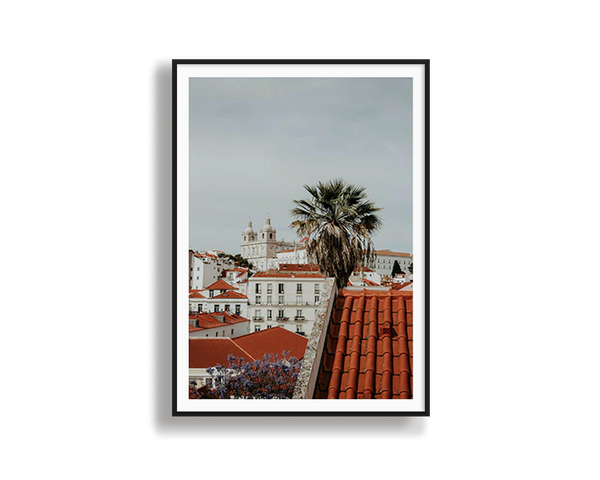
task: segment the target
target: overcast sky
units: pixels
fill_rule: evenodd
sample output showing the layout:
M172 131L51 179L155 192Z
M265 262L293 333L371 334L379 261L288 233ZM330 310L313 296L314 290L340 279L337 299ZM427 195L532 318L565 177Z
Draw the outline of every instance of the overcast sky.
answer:
M367 196L383 209L380 213L384 225L373 237L376 248L412 253L412 78L191 78L190 83L190 248L197 250L219 249L234 254L240 252L241 235L251 217L255 231L261 230L268 212L279 239L292 240L298 237L289 227L294 199L309 198L302 185L338 178L366 187Z

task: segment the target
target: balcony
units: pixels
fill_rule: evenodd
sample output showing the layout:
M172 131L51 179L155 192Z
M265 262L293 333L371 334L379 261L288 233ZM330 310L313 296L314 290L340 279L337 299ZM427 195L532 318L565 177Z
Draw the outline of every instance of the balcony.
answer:
M285 322L289 320L289 317L276 317L276 321L279 322Z
M258 322L262 322L264 321L264 317L260 316L253 316L252 319L253 321Z
M305 320L305 316L294 316L294 320L297 321L303 321Z

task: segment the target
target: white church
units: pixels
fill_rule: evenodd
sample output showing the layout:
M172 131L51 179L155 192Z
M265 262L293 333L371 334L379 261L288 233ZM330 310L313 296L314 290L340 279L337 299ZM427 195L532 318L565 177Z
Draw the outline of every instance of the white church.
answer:
M265 225L259 232L255 232L253 228L252 221L249 221L247 227L242 234L241 249L241 255L249 261L253 266L255 270L264 271L271 269L277 269L280 263L288 263L299 264L308 262L305 247L302 240L290 242L282 241L277 240L277 231L272 227L270 218L267 216Z

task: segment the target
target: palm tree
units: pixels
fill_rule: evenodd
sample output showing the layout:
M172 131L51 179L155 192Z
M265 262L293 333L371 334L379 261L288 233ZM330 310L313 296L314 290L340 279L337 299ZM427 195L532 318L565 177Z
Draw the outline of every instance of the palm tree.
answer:
M309 236L306 246L309 259L317 264L323 274L329 277L335 277L338 288L345 287L352 272L362 265L371 263L375 257L371 235L383 225L376 212L380 210L374 203L366 198L365 188L347 184L341 179L335 179L328 182L320 182L315 186L304 185L305 190L313 197L307 200L294 200L296 207L290 211L295 219L290 226L301 236Z

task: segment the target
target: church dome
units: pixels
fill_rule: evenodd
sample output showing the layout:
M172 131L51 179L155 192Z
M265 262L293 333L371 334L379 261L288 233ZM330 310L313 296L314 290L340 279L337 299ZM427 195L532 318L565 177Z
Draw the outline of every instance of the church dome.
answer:
M247 228L245 229L244 234L248 235L252 235L255 234L255 233L252 227L252 222L250 221L249 220Z
M274 230L271 224L271 222L269 216L267 216L265 225L263 227L261 231L262 232L274 232Z

